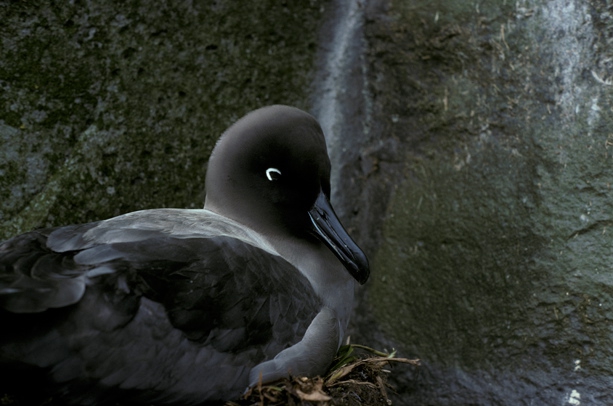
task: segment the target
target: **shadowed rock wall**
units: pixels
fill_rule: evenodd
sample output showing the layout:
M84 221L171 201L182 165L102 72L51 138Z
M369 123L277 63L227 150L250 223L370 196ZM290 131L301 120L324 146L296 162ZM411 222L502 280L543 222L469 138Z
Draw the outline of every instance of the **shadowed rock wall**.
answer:
M214 142L226 127L248 111L268 104L281 103L306 108L319 26L325 3L314 0L300 3L211 1L201 2L87 1L61 2L35 1L7 1L0 4L0 200L0 239L37 227L92 221L135 210L156 207L202 207L205 167Z
M410 370L397 382L398 404L558 404L613 404L613 280L611 266L613 258L613 164L612 9L606 2L564 0L504 2L499 0L478 2L393 0L370 3L366 16L367 59L374 110L371 142L362 147L361 157L353 169L353 178L361 179L356 198L368 203L377 195L378 207L388 199L377 221L372 213L358 214L354 224L370 224L360 235L372 252L373 275L356 318L361 334L357 339L397 346L403 355L419 356L425 365L419 370Z

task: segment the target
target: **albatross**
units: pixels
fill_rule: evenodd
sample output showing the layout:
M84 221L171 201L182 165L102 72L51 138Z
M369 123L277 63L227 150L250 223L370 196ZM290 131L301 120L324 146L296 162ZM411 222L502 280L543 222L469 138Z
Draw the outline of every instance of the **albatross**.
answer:
M367 258L341 225L330 203L330 164L322 128L312 116L297 108L275 105L255 110L233 124L219 139L210 158L206 176L204 209L158 209L138 211L98 222L37 230L17 236L0 244L0 380L32 393L46 391L57 404L93 405L114 404L198 405L238 398L248 387L290 376L312 376L326 372L346 334L356 283L364 284L370 275Z

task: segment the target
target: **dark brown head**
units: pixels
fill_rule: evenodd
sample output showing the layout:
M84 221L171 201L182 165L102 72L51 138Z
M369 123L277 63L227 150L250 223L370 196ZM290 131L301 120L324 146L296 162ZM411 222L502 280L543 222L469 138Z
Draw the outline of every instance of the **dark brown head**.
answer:
M264 235L285 235L289 237L309 239L315 236L329 247L358 281L362 283L368 278L368 264L365 256L345 232L329 204L330 184L330 163L322 130L317 121L310 115L296 108L278 105L274 105L253 111L232 125L222 136L214 149L210 159L206 179L206 192L205 208L244 224ZM317 210L318 203L327 202L328 208ZM322 235L328 228L332 235ZM318 226L316 219L326 221ZM356 262L351 266L347 261Z

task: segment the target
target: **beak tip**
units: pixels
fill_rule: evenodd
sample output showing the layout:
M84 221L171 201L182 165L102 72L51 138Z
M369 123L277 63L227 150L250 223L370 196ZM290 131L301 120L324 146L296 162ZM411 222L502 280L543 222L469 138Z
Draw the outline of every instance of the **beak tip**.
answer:
M321 192L309 214L314 230L315 235L332 251L343 264L352 277L362 285L366 283L370 275L370 271L368 259L364 253L351 238L341 224L327 198L325 194Z
M370 269L368 261L366 257L364 257L364 260L362 265L357 265L356 267L356 271L354 277L360 284L360 285L364 285L368 280L370 276Z

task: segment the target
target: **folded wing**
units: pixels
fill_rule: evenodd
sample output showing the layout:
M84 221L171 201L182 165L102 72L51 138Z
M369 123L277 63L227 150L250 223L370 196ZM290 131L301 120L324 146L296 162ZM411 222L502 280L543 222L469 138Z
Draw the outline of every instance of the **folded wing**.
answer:
M282 258L247 242L225 235L185 233L175 235L164 228L130 229L115 240L105 231L101 242L91 238L100 223L31 232L8 241L0 246L0 316L7 332L0 339L0 364L21 364L48 370L53 381L61 383L71 399L91 398L103 393L108 396L110 387L120 390L139 389L139 397L147 396L147 400L161 400L157 397L184 399L215 399L238 395L248 386L251 368L299 342L322 306L305 277Z

